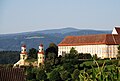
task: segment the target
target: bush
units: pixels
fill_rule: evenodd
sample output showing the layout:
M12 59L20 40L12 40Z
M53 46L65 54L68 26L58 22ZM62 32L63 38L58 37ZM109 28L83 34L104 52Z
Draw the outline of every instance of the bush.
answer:
M73 73L73 79L79 81L79 77L80 71L77 69L75 69Z
M67 81L72 79L71 76L71 74L69 72L65 71L61 73L61 77L63 81L67 80Z
M41 71L37 72L36 79L39 80L46 80L47 78L47 76L45 72L43 71L45 70L39 70Z
M60 81L61 80L60 73L58 71L54 70L50 73L49 80L52 81Z

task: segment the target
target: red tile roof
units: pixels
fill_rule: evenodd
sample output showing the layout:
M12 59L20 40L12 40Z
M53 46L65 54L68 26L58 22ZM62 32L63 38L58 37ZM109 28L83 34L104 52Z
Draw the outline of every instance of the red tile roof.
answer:
M20 68L0 68L0 81L25 81L26 80L25 77L24 73L24 69Z
M120 44L120 35L110 34L99 34L95 35L91 35L77 36L69 36L65 37L61 43L57 45L60 46L72 46L87 45L94 45L101 44L112 45L116 44L114 45Z
M24 44L21 46L26 48L26 45Z
M41 47L43 47L43 44L40 44Z
M116 30L119 35L120 33L120 27L115 27Z

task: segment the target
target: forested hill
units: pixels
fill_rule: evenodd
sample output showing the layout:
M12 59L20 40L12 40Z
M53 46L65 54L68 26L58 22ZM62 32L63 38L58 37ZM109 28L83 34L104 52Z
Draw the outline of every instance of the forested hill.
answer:
M39 49L38 48L39 44L42 43L43 43L45 48L47 48L49 44L49 43L54 42L56 44L60 43L63 39L65 36L74 35L74 36L78 35L76 36L81 35L96 34L107 34L112 32L108 30L108 31L92 30L85 30L87 29L82 30L69 27L67 28L57 29L45 30L41 31L27 32L22 33L10 34L1 34L0 37L0 51L4 50L7 51L11 50L14 51L19 51L20 49L21 44L24 44L22 43L26 44L28 49L33 48Z

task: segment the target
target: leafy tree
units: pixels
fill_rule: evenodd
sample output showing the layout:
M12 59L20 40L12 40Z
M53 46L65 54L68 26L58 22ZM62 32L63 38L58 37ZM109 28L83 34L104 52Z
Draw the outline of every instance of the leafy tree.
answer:
M50 80L51 81L60 81L61 79L60 74L57 70L53 70L50 74L49 78Z
M70 53L66 54L65 55L65 59L69 59L70 62L71 59L75 59L78 53L76 49L75 51L75 48L72 47L70 51Z
M0 64L12 64L16 63L19 59L19 57L20 51L0 51Z
M79 77L80 71L77 69L75 69L73 73L73 79L79 81Z
M95 60L99 59L98 58L96 53L94 56L93 54L93 59Z
M78 51L74 49L76 48L72 47L70 51L70 54L76 54L74 55L78 54Z
M48 79L47 78L47 76L44 70L41 70L37 72L36 79L40 81Z
M50 64L53 65L57 64L58 63L58 59L56 55L57 54L52 53L48 53L48 57L47 61L50 61Z
M120 60L120 44L118 47L118 51L117 58L119 58Z
M37 56L38 50L34 49L36 48L32 48L30 49L29 50L29 58L32 58L37 59Z
M45 61L44 68L46 72L50 72L52 69L52 64L51 66L50 61Z
M65 71L61 73L61 77L63 81L67 81L66 80L68 81L72 79L71 74L69 72Z
M63 65L63 69L68 71L68 72L72 73L74 69L73 65L69 62L70 63L64 63Z
M48 57L48 53L54 53L55 55L54 54L55 58L58 56L58 46L56 44L52 43L51 42L49 46L46 50L46 57Z
M56 59L58 55L58 48L56 44L52 43L50 43L49 47L46 49L46 53L45 51L47 61L51 61L50 62L51 65L55 65L56 63Z
M31 80L36 79L36 74L31 72L29 72L26 77L27 80Z

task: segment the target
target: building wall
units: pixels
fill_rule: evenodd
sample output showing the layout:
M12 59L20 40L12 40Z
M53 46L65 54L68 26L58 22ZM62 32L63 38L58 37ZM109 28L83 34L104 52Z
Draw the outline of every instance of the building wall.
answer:
M74 47L76 51L77 49L78 53L90 53L92 55L97 54L98 57L103 58L115 58L117 54L118 50L118 48L117 50L118 45L83 45L79 46L58 46L58 55L65 55L63 54L69 53L71 48Z
M44 55L42 54L38 54L38 64L41 63L42 64L44 60Z

